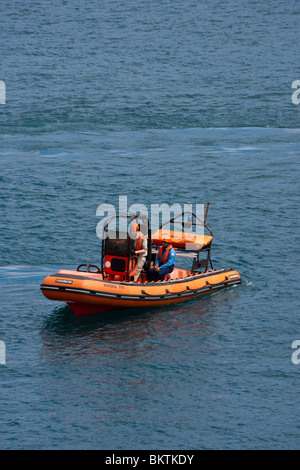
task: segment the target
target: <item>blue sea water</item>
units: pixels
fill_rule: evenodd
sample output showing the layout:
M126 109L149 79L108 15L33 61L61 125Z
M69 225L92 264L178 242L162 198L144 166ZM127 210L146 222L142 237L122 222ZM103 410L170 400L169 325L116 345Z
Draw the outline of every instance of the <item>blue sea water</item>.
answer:
M0 364L1 449L179 449L300 449L299 382L300 365L292 363L292 343L299 338L299 170L300 106L292 103L292 81L299 79L299 3L295 1L159 1L32 1L1 1L0 79L6 84L6 104L0 104L0 339L6 346L5 364ZM213 295L164 308L132 310L75 318L66 306L46 300L38 289L44 277L63 267L75 268L82 263L100 264L100 242L96 234L98 205L105 203L117 205L121 194L132 204L209 204L208 224L214 232L213 259L215 267L233 267L241 273L243 285Z

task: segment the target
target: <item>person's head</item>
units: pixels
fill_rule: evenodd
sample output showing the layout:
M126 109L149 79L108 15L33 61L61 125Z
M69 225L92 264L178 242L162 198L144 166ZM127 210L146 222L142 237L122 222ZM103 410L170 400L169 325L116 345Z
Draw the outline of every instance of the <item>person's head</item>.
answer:
M137 233L140 229L140 228L139 224L138 224L134 222L131 225L131 235L134 239L136 237Z
M162 243L163 248L165 248L169 245L169 241L165 239L164 240L163 238Z

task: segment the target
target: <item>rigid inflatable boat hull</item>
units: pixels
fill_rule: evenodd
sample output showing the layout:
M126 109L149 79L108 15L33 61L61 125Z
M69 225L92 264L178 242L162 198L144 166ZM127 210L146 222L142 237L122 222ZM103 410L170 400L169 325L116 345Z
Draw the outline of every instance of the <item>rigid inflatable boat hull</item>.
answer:
M157 307L180 302L217 291L227 287L240 284L241 280L239 273L231 269L221 269L199 274L192 273L186 277L155 283L136 283L120 282L103 280L102 274L86 273L75 271L60 270L57 274L47 276L40 287L46 298L67 303L75 316L79 316L108 311L124 309Z

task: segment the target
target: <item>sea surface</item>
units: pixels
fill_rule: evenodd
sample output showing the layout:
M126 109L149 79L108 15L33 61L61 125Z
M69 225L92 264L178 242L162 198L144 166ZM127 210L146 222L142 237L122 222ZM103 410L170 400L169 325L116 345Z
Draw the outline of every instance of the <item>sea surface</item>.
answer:
M0 104L0 342L0 449L94 449L105 450L300 449L299 377L300 365L293 343L300 340L299 257L300 106L292 102L292 83L299 78L299 1L176 0L28 1L2 0L0 6L0 79L6 86L5 103ZM214 235L212 256L215 268L231 267L241 272L242 285L206 297L163 308L120 311L75 318L67 306L45 299L39 288L44 278L62 268L75 268L82 263L101 264L101 240L97 237L98 207L106 203L118 208L119 196L126 196L129 208L134 203L144 204L150 210L153 204L210 204L207 221Z

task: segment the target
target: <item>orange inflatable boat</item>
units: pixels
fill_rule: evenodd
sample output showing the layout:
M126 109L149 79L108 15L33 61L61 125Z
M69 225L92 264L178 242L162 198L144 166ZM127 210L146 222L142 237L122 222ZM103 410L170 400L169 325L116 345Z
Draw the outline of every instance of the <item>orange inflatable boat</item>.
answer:
M152 237L146 217L137 213L118 217L126 217L130 223L134 221L139 222L141 229L148 242L147 260L137 282L132 281L137 271L137 260L134 249L134 240L126 233L108 231L109 219L105 227L102 242L102 252L101 267L88 264L81 265L75 270L60 270L56 273L46 277L41 285L42 292L46 298L67 303L74 314L78 316L112 310L156 307L181 302L226 288L240 284L242 279L235 269L214 269L212 264L211 257L212 232L205 222L197 221L196 216L192 214L195 219L194 225L200 222L208 230L209 235L198 236L193 233L183 233L165 230L161 227ZM156 257L158 247L162 244L162 239L171 242L176 252L176 266L179 258L188 258L193 259L191 269L177 267L161 281L155 282L148 280L148 272ZM174 222L173 218L170 223Z

